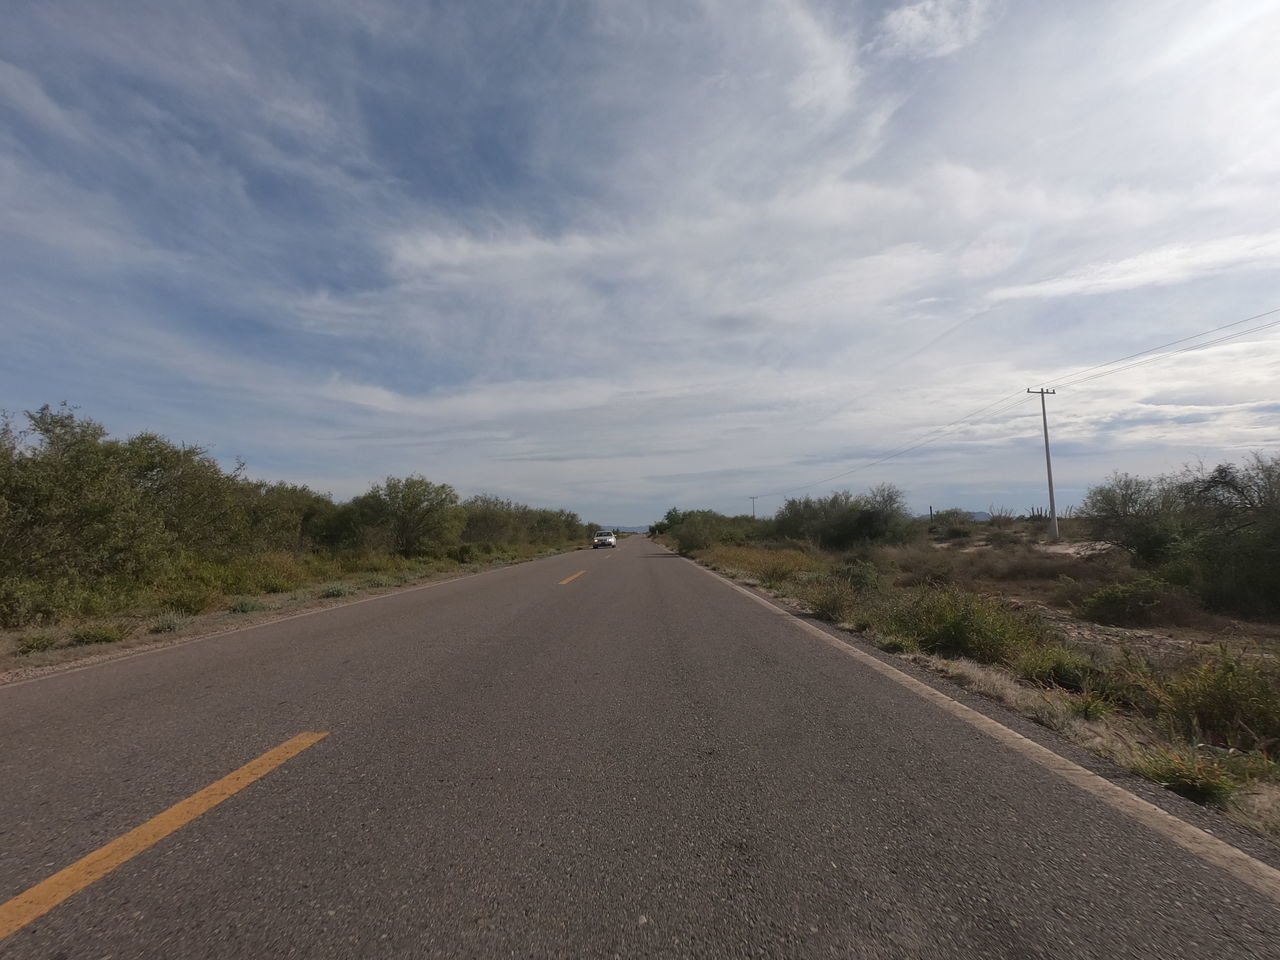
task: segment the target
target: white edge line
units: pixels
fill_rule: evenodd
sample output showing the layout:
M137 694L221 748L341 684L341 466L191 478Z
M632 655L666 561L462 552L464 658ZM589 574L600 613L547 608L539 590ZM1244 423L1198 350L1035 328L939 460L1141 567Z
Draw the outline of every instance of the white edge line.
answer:
M1280 902L1280 871L1081 766L893 666L803 620L764 598L691 560L692 565L834 648L975 728L984 734L1172 841L1194 855L1228 873L1273 900Z

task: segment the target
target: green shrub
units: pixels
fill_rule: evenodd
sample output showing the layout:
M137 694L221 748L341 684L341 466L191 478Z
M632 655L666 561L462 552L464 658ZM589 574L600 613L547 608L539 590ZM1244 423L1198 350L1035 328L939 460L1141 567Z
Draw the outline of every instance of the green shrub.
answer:
M1164 686L1163 711L1176 728L1189 737L1201 737L1217 745L1245 749L1275 749L1280 743L1280 675L1255 663L1234 655L1224 649L1216 658L1169 680Z
M1092 663L1085 655L1058 645L1031 645L1022 650L1012 665L1015 672L1024 679L1043 684L1052 684L1074 691L1083 690L1091 677Z
M886 557L891 565L901 572L893 579L896 585L902 587L939 587L956 582L956 556L927 544L898 548L886 552Z
M84 645L113 643L121 641L128 636L129 630L125 625L117 623L86 624L70 632L69 641L71 645Z
M840 581L856 593L873 593L879 591L882 585L881 573L874 563L864 560L854 560L844 561L834 566L830 572L831 578Z
M252 598L240 598L233 602L228 608L229 612L234 613L243 614L261 611L268 609L266 605Z
M816 618L837 624L846 621L852 613L855 605L855 599L849 587L840 581L826 578L807 587L802 593L802 599L806 601Z
M175 632L185 625L187 618L175 613L167 613L157 618L148 629L148 633L157 634Z
M1036 618L1008 609L999 601L952 587L942 588L925 587L909 591L890 606L883 619L888 631L897 636L917 640L922 651L947 656L963 656L982 663L1012 666L1025 650L1050 639L1044 625Z
M1151 751L1134 764L1136 773L1180 795L1199 803L1222 803L1236 791L1237 781L1217 758L1206 756L1192 747Z
M795 562L794 552L786 551L777 551L764 554L753 566L753 571L763 585L772 588L780 587L805 568L801 565Z
M1149 576L1143 576L1131 581L1109 584L1089 595L1079 606L1079 612L1085 617L1096 622L1121 626L1133 626L1186 621L1194 610L1186 592L1160 579Z
M316 595L321 598L337 598L346 596L350 593L349 589L341 585L331 585L320 590Z
M53 649L59 646L59 640L54 636L47 634L32 634L20 638L17 642L16 651L18 655L23 656Z
M1121 658L1095 671L1092 681L1098 693L1114 704L1145 716L1157 716L1161 710L1165 699L1163 680L1155 674L1150 663L1126 650Z
M193 584L185 586L175 587L162 592L160 604L179 614L193 616L209 611L219 605L222 599L221 590L205 585Z
M1074 715L1086 721L1097 721L1102 719L1115 709L1114 704L1092 690L1086 690L1071 699L1069 707Z

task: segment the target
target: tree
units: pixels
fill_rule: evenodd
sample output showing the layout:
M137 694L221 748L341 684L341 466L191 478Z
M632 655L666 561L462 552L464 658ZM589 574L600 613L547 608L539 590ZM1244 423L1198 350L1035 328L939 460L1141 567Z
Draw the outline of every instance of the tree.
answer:
M465 513L459 505L458 495L451 485L433 483L420 475L414 474L404 478L389 477L382 483L373 487L367 495L381 507L390 549L404 556L423 555L456 543L466 521Z

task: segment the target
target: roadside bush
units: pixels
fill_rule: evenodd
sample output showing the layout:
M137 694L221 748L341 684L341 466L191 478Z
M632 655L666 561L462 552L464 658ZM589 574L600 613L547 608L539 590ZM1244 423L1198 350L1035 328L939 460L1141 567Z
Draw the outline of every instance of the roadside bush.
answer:
M1083 720L1093 722L1101 720L1115 710L1115 705L1094 691L1086 689L1071 699L1069 707L1072 714Z
M1059 645L1028 645L1017 656L1012 666L1015 673L1027 680L1042 684L1053 684L1075 692L1083 691L1090 681L1094 666L1089 658L1078 652Z
M54 636L46 634L31 634L18 639L16 647L17 654L23 656L56 648L59 644L58 639Z
M222 602L223 596L219 589L200 584L191 584L184 586L174 586L162 592L159 598L159 605L179 614L190 616L201 614L215 608Z
M266 610L267 606L251 598L240 598L235 601L229 606L228 611L232 613L244 614Z
M1007 609L1001 602L953 587L939 588L924 587L908 591L887 608L883 625L892 634L918 641L921 651L946 656L962 656L983 663L1013 666L1024 651L1051 639L1044 626L1038 619Z
M1214 659L1176 676L1164 685L1163 711L1175 727L1188 737L1200 737L1219 746L1274 751L1280 747L1280 674L1224 650Z
M1122 626L1133 626L1185 622L1194 616L1194 607L1187 592L1155 577L1143 576L1131 581L1109 584L1088 595L1079 605L1079 613L1088 619L1101 623Z
M894 583L899 587L941 586L954 583L957 577L956 558L944 550L937 549L925 543L885 548L882 555L888 566L900 572L894 577Z
M70 645L81 645L102 644L119 642L127 637L129 631L125 625L116 623L87 624L69 633Z
M1229 771L1215 758L1204 755L1193 747L1149 751L1135 765L1135 771L1140 775L1192 801L1203 804L1222 803L1237 790L1237 783Z
M186 618L174 613L169 613L161 616L154 620L147 631L152 634L159 634L175 632L185 625Z
M880 590L882 586L881 573L874 563L864 560L854 560L841 562L832 567L829 575L834 579L841 582L856 593L871 593Z
M805 601L817 619L839 624L849 619L855 609L856 601L851 589L845 582L828 577L814 582L799 591L801 599Z

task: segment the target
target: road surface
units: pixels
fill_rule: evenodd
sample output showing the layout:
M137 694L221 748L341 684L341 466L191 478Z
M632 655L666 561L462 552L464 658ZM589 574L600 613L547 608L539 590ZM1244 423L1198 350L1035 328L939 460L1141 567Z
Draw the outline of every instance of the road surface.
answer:
M530 957L1205 958L1280 957L1280 913L1267 850L1173 796L1148 794L1181 817L1161 827L1062 774L892 677L661 547L634 536L612 551L581 551L0 688L0 919L2 958ZM1178 839L1199 825L1258 855L1224 867ZM1048 735L979 702L977 709L1090 766Z

